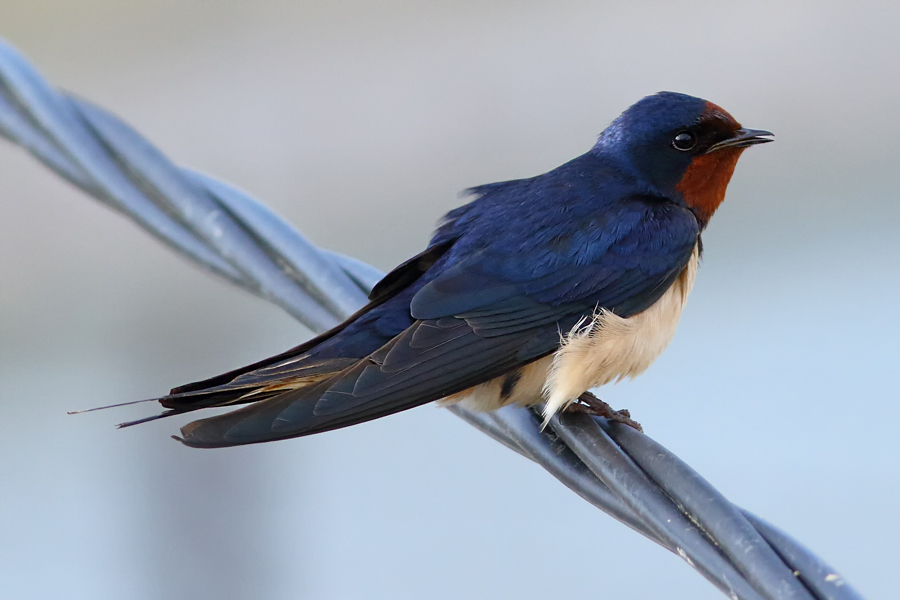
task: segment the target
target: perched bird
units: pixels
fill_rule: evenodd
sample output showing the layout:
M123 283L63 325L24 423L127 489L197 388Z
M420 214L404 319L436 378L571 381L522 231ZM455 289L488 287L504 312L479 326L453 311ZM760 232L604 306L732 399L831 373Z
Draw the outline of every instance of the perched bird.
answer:
M587 410L617 416L586 391L617 379L639 375L660 355L672 338L695 277L702 248L701 234L723 199L737 161L744 148L773 140L770 132L743 128L729 113L711 102L679 93L661 92L638 101L610 124L588 152L547 173L532 178L489 184L469 190L474 199L444 216L427 248L389 273L373 288L368 304L337 327L286 352L210 379L176 388L158 401L169 410L152 419L206 408L250 404L237 410L183 426L181 442L193 447L221 447L297 437L352 425L434 401L465 402L484 411L514 403L528 405L544 402L546 419L580 399Z

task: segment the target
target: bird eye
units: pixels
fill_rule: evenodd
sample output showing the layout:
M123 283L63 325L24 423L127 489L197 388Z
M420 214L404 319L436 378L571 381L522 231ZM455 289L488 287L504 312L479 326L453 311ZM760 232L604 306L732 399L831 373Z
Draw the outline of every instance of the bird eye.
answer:
M687 151L692 149L696 143L696 138L691 132L684 131L677 134L672 141L672 145L677 149L681 151Z

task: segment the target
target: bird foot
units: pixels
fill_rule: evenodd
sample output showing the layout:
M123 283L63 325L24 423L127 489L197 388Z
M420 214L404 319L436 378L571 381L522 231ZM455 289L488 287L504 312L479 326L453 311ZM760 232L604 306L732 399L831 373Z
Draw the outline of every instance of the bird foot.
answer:
M585 392L578 399L568 406L567 410L585 413L594 416L603 417L610 421L621 423L635 429L640 432L644 432L642 426L631 418L630 412L626 409L619 410L615 410L608 404L589 392Z

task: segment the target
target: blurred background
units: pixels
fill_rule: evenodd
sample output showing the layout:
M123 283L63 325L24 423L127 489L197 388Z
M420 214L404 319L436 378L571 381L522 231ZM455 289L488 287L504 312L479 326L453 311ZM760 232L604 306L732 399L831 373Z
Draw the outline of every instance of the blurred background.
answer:
M649 434L677 453L734 501L787 530L839 569L869 599L893 595L900 533L900 445L897 382L900 213L896 187L900 141L900 4L889 2L349 2L117 0L2 0L0 29L52 82L118 113L178 162L228 180L268 203L318 243L388 269L422 249L435 222L468 186L542 173L587 150L607 123L638 98L665 88L699 95L724 106L747 126L775 131L777 143L747 152L705 239L706 258L674 344L642 379L602 390L611 405L630 408ZM129 223L65 183L10 143L0 146L0 593L5 598L264 599L449 598L721 598L720 594L683 562L582 501L543 471L433 405L317 437L228 450L192 451L168 439L187 418L116 431L114 424L155 411L147 405L74 417L65 411L159 395L175 385L213 375L296 345L310 333L277 308L197 271Z

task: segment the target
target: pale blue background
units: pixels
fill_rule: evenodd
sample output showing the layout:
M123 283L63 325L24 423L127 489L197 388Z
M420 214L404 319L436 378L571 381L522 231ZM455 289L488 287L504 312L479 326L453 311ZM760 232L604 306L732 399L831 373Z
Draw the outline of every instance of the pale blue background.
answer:
M634 100L663 88L691 93L720 103L746 125L776 131L777 143L749 151L741 161L727 199L705 236L706 256L678 335L665 356L640 380L602 391L611 404L629 407L651 435L678 453L735 501L786 529L831 562L870 599L895 596L900 482L900 406L897 402L900 108L900 7L897 3L755 2L180 2L173 0L2 0L0 34L18 46L53 81L118 113L179 162L225 178L264 200L322 245L389 268L422 248L437 217L460 202L456 192L471 185L541 173L586 150L603 127ZM0 597L49 599L666 598L714 599L721 594L675 557L589 506L539 469L446 413L428 406L373 423L308 439L219 451L187 450L169 439L182 418L117 432L112 424L147 414L149 406L70 418L67 410L157 395L174 385L215 374L297 344L308 333L278 309L200 273L124 220L61 181L20 150L0 142Z

